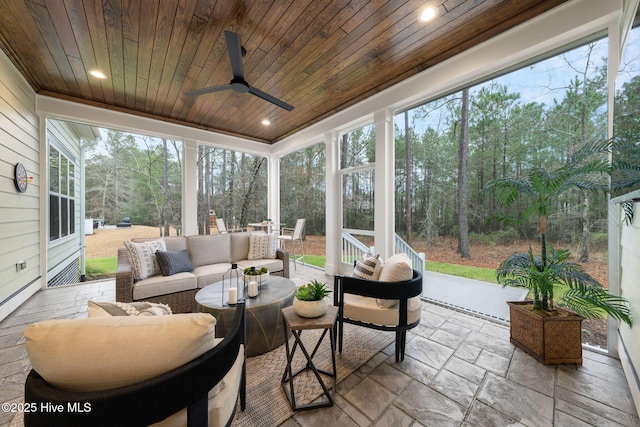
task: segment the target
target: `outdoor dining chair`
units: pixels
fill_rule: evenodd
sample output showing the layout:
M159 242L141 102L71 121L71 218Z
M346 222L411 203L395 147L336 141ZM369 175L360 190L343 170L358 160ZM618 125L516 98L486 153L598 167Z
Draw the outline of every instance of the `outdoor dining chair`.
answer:
M279 241L283 244L288 241L291 242L292 256L294 263L294 269L298 270L297 269L297 261L301 259L304 266L304 256L303 235L306 218L301 218L297 220L294 228L283 227L281 233L278 237ZM301 257L296 258L295 245L296 240L297 242L298 240L301 252ZM286 243L285 248L286 250Z

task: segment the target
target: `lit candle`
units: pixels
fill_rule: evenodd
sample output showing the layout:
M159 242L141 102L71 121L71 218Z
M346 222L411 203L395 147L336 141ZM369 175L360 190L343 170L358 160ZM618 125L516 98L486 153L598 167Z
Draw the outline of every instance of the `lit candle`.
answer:
M231 304L236 304L237 302L237 288L235 287L230 287L229 292L228 299L228 303Z
M248 287L248 293L249 297L255 297L257 294L257 285L255 281L250 281Z

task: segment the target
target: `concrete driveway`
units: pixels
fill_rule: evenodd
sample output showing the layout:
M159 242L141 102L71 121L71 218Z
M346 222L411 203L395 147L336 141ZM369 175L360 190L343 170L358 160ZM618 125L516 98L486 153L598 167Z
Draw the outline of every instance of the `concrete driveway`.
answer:
M525 299L528 290L522 288L506 287L497 284L459 277L435 272L425 271L423 278L423 297L434 302L503 322L509 322L509 308L505 301L520 301Z

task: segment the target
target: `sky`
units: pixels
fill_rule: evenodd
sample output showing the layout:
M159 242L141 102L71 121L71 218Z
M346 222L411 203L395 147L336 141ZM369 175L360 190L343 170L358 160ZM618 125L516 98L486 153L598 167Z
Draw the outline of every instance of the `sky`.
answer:
M552 105L554 100L561 101L571 80L587 66L587 46L583 46L520 69L475 86L471 90L471 94L494 83L502 85L507 85L509 93L519 93L521 104L533 102ZM640 26L631 31L618 76L616 80L616 89L620 89L624 83L640 73ZM607 38L594 42L589 71L593 74L596 66L600 66L605 63L608 52L608 43ZM433 113L431 116L415 123L415 127L420 134L427 126L438 128L438 120L442 120L442 115ZM396 127L404 130L404 120L396 120ZM446 114L446 109L441 110ZM441 128L445 123L440 123ZM567 64L571 63L571 69Z

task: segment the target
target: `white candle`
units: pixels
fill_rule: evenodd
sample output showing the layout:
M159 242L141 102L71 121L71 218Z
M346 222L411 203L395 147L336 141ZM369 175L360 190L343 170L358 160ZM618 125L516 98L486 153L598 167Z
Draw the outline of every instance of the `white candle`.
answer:
M228 303L231 304L236 304L237 302L237 288L235 287L230 287L228 297Z
M257 294L257 285L255 281L250 281L248 287L248 293L249 297L255 297Z

